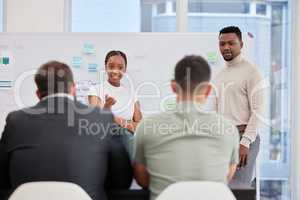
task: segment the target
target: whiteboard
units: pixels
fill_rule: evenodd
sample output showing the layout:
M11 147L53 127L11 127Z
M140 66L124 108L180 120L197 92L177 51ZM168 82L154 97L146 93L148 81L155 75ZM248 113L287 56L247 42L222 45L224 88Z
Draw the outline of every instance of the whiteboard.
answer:
M128 60L127 72L123 81L127 84L131 84L140 102L143 114L146 115L163 111L168 107L168 103L174 101L174 96L171 91L169 84L174 75L174 67L177 61L186 55L194 54L201 55L208 60L212 68L214 74L223 67L224 63L218 49L218 33L0 33L0 57L9 57L9 64L4 65L0 61L0 97L6 99L6 101L1 101L0 108L0 131L2 132L4 126L7 113L13 110L18 109L36 104L38 100L35 95L36 87L33 80L34 73L39 66L44 63L51 60L57 60L67 63L73 71L75 80L78 84L78 100L85 101L85 93L90 85L99 82L103 74L104 66L104 58L107 52L111 50L120 50L126 53ZM254 61L254 43L252 39L245 34L243 53L250 60ZM12 79L12 88L8 86L1 88L1 80L5 84Z

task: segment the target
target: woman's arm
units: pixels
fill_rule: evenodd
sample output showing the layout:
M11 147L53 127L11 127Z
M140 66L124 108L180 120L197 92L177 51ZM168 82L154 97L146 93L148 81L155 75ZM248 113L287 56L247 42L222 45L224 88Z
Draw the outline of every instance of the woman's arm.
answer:
M149 186L150 180L150 176L146 168L143 164L140 164L135 162L133 165L134 176L137 182L143 189L147 189Z
M134 111L132 120L126 120L122 118L118 117L115 117L115 121L122 127L127 129L131 132L134 133L136 128L138 124L141 120L142 118L142 114L140 109L140 105L138 101L134 103Z
M89 104L93 106L102 108L102 106L101 99L98 97L93 95L89 95L88 98Z
M237 168L237 164L232 164L229 166L229 170L227 176L227 181L230 182L230 181L233 177L235 173Z
M134 122L139 123L141 121L142 117L142 115L139 102L137 100L134 105L134 109L133 120Z

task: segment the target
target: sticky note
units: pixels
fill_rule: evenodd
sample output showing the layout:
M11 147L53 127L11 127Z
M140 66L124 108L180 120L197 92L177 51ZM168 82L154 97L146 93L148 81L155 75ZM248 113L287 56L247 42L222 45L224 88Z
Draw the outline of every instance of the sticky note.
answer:
M176 98L172 97L167 99L163 102L163 109L166 111L171 111L175 109L176 107Z
M218 55L217 52L208 52L207 55L207 61L210 63L217 63L218 59Z
M96 63L88 63L88 68L91 69L97 69L98 68L98 64Z
M89 43L85 43L83 46L83 53L86 54L94 54L95 53L95 49L94 45Z
M78 68L82 66L83 62L83 59L79 56L73 56L72 59L72 65L74 68Z
M3 57L2 61L3 59L2 63L3 62L4 65L8 65L9 63L9 57Z
M91 72L97 72L98 70L98 64L96 63L88 63L88 71Z

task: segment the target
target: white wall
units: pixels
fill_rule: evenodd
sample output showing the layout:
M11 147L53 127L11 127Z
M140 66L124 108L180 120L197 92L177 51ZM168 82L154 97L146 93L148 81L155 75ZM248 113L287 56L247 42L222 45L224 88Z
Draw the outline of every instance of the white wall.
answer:
M62 32L66 29L65 24L65 15L67 15L66 10L66 4L67 0L9 0L5 0L4 5L6 7L6 11L7 15L4 29L8 32Z

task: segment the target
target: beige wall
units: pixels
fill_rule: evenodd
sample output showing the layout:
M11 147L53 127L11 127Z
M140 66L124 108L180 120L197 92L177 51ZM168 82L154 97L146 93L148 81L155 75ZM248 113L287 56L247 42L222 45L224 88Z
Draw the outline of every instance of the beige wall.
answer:
M4 5L6 9L6 20L4 29L8 32L63 32L67 26L65 22L66 20L66 16L68 15L66 3L69 0L5 0Z

